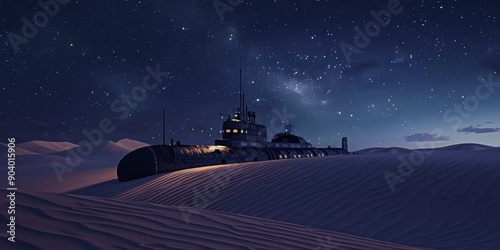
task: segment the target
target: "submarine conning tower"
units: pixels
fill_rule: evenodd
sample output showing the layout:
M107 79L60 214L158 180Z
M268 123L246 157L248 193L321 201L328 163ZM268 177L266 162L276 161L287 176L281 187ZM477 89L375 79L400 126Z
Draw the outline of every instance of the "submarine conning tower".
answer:
M268 146L267 139L267 130L266 126L256 123L256 112L248 111L248 107L245 107L245 104L242 81L242 70L240 65L240 76L239 107L235 113L234 116L230 114L221 114L229 117L222 123L222 139L215 140L215 145L218 145L230 147L264 147Z
M243 119L238 111L234 117L228 114L229 118L224 121L222 125L222 139L215 140L215 144L224 146L233 147L267 147L267 130L266 126L260 124L256 124L255 121L256 113L250 111L246 113L250 119Z

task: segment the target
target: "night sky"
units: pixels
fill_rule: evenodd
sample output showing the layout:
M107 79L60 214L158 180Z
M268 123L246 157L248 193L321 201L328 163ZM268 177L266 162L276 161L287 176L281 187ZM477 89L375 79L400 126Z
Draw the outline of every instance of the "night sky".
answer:
M291 0L257 1L217 1L218 13L212 1L130 1L60 1L59 10L50 5L48 14L39 14L43 9L34 1L0 1L1 39L0 138L16 137L18 142L34 140L65 141L76 143L85 138L83 131L98 130L100 121L107 121L113 132L103 134L106 140L134 139L153 144L162 143L162 110L167 109L167 139L174 138L185 144L213 144L214 139L221 138L220 130L225 117L218 113L232 113L239 103L239 69L242 64L244 92L249 109L257 112L257 122L268 126L268 138L284 129L284 125L291 123L293 132L304 137L315 146L340 146L341 137L348 136L351 150L373 147L420 147L419 140L440 146L469 142L500 146L500 65L500 4L497 0L485 1L457 1L403 0L363 1ZM384 14L377 20L371 13L391 13L390 21ZM144 77L156 71L155 76L146 77L147 90L143 84Z

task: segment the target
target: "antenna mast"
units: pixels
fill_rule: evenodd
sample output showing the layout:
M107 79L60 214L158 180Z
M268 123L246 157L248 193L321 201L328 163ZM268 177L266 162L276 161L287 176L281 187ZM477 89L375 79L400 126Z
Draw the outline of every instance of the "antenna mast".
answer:
M241 57L240 60L240 109L239 107L240 113L240 119L245 122L246 122L246 117L244 103L243 85L242 84L242 66Z
M163 109L163 145L165 145L165 109Z

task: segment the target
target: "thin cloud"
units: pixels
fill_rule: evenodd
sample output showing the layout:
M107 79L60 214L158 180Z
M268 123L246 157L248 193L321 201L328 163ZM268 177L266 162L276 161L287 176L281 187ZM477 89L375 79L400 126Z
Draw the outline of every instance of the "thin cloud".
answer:
M406 136L403 138L407 141L405 142L415 142L434 141L445 141L449 140L449 137L447 136L442 136L437 134L423 133L415 133L415 134L407 136Z
M478 126L471 126L459 129L458 128L458 132L467 133L474 133L479 134L488 133L492 133L499 132L500 130L500 128L482 128Z

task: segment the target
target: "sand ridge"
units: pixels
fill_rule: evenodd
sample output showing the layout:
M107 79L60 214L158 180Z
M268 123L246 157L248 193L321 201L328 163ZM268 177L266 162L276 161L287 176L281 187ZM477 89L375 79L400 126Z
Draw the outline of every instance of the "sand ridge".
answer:
M292 224L258 218L211 211L202 211L188 223L185 222L177 207L122 201L111 199L63 194L30 192L26 193L18 193L18 210L19 214L17 243L9 245L9 249L110 249L227 249L373 249L418 249L341 233L324 231ZM6 195L6 190L0 190L2 196Z

